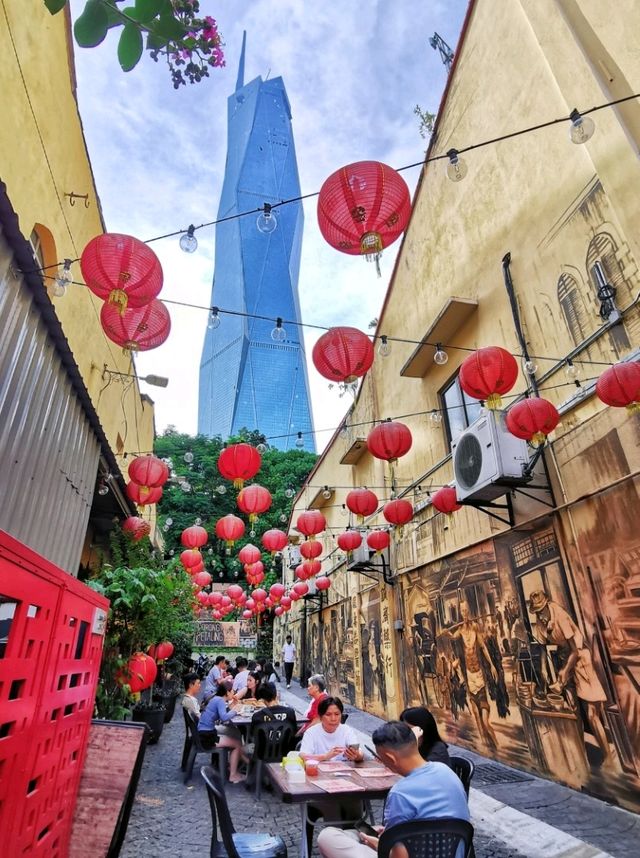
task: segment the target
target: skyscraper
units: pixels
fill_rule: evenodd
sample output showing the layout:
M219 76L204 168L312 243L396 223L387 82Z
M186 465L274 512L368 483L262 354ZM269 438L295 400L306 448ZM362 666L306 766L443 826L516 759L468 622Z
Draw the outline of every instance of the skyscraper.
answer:
M276 228L270 232L259 231L256 213L216 224L215 265L211 305L238 315L222 312L218 319L210 319L204 343L200 367L198 433L228 437L243 428L260 430L273 446L282 449L294 448L301 432L305 450L315 450L303 338L300 325L284 324L285 339L271 337L278 318L299 323L298 279L303 228L303 210L300 201L276 208L271 217L276 219ZM261 76L244 85L245 37L243 40L236 90L228 99L228 139L226 167L218 214L218 220L301 195L291 123L291 111L282 77L262 81Z

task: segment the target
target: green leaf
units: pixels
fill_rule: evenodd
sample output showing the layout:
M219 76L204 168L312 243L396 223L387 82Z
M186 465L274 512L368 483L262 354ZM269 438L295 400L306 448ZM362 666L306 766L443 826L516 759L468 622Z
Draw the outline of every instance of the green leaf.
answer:
M76 41L79 46L88 48L97 46L103 41L107 33L109 26L109 17L106 9L101 0L87 0L85 8L83 12L75 22L74 27L74 33Z
M147 37L147 41L146 46L147 50L160 50L166 46L169 40L168 38L155 35L155 34L150 32Z
M133 69L139 61L143 52L143 38L141 32L135 24L130 23L125 25L120 37L117 51L120 64L123 71L127 72Z
M49 12L53 15L57 13L62 10L67 3L67 0L44 0L45 5Z
M164 0L135 0L135 6L137 14L137 20L144 22L150 21L161 12L164 6Z
M187 30L172 14L168 14L163 12L158 19L151 24L149 28L153 33L168 40L176 41L182 39L186 34Z

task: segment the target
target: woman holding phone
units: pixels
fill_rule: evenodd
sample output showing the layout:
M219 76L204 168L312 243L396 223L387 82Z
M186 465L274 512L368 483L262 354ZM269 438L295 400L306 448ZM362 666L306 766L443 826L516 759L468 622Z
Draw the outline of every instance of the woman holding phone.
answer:
M303 759L315 759L319 761L338 760L346 760L357 762L364 760L364 755L355 732L349 727L341 722L344 707L340 698L328 696L321 701L318 706L318 714L321 722L309 728L303 735L300 754Z

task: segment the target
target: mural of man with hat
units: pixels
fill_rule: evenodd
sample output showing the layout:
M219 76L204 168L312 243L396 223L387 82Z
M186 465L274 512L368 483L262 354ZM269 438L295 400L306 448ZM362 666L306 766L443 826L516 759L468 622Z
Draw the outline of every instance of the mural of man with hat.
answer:
M611 755L604 725L603 705L607 698L605 691L595 671L590 650L585 645L584 636L568 612L558 604L550 599L545 591L539 590L531 593L528 605L529 611L536 615L536 637L539 643L550 643L558 646L565 661L558 675L557 683L551 686L551 690L562 691L569 683L573 682L577 697L584 702L590 726L598 744L603 753L605 764L610 761Z

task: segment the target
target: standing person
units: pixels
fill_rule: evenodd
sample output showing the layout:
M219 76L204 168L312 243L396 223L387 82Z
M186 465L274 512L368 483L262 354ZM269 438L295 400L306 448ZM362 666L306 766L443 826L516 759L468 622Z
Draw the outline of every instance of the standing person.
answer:
M198 732L204 740L215 733L218 737L217 746L230 748L230 782L239 783L245 779L238 771L240 761L248 762L248 757L243 753L241 732L231 723L235 713L228 710L228 705L231 700L231 693L224 682L220 682L213 697L202 714L198 723Z
M400 715L400 720L411 727L417 740L419 751L423 759L427 761L438 762L451 766L447 745L440 736L436 722L431 712L425 706L405 708Z
M313 699L305 715L306 723L300 728L299 735L301 735L313 726L319 723L318 707L322 700L328 697L324 676L320 674L314 674L308 679L307 689L309 696Z
M201 681L196 672L192 672L187 674L184 678L184 684L185 692L182 699L182 704L183 708L192 713L198 720L200 717L200 704L197 698L201 685Z
M469 811L465 793L461 781L453 771L442 763L425 761L420 754L415 737L409 725L398 721L392 721L374 731L372 738L377 754L389 769L403 777L392 786L385 803L383 825L379 830L380 835L384 829L409 821L445 818L452 818L469 821ZM356 831L328 827L319 832L318 847L323 858L376 858L379 839ZM460 843L455 858L463 858L464 848Z
M286 687L289 688L292 680L294 664L297 656L296 648L292 641L291 635L287 635L285 644L283 645L282 652L282 656L286 681Z

